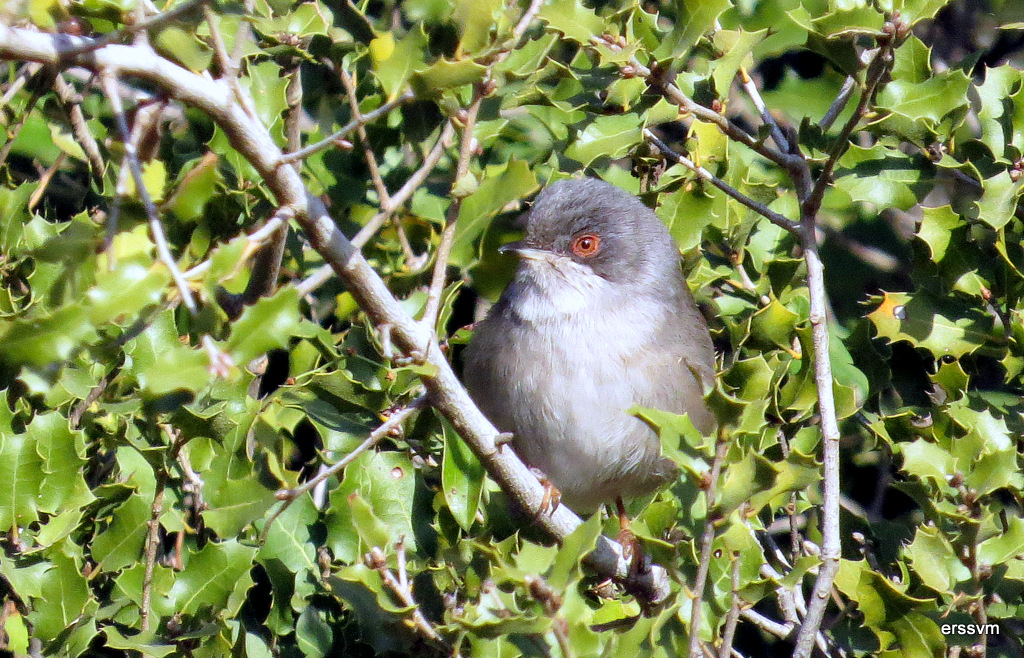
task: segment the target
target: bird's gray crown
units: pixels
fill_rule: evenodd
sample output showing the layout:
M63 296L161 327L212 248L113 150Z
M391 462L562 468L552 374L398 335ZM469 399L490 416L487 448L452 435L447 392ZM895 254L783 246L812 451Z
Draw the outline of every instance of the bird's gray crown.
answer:
M523 241L525 247L556 253L588 266L598 275L612 282L673 279L678 278L678 252L665 226L637 197L601 180L589 178L560 180L547 187L537 198L527 217L526 235ZM573 252L573 241L585 235L596 235L600 240L595 254L585 257Z

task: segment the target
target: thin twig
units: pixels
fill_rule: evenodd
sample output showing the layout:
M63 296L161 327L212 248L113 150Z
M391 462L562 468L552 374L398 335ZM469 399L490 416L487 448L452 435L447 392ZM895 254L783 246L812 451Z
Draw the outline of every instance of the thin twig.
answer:
M731 656L736 627L739 619L741 606L740 587L740 568L741 562L739 553L731 556L731 588L732 598L722 634L722 639L717 658L727 658Z
M397 107L414 99L415 95L412 91L408 91L395 99L387 102L378 108L363 115L358 119L354 119L333 134L322 140L291 153L284 154L277 159L276 165L288 164L305 158L312 154L330 147L356 129L386 114Z
M100 72L100 80L112 107L125 150L125 157L139 194L149 219L150 229L161 260L169 269L184 304L191 313L197 312L196 302L169 249L162 223L158 216L157 209L145 185L141 167L137 155L137 145L133 139L125 117L115 71L105 69Z
M400 218L394 218L393 223L399 243L406 261L406 267L409 271L418 272L423 265L429 260L429 253L425 252L417 257L408 238L407 232Z
M437 164L454 135L455 129L453 122L448 121L437 141L424 160L421 166L391 198L391 202L373 217L352 239L351 243L360 249L370 239L401 205L405 203L426 179Z
M239 40L247 37L249 33L247 28L236 36L235 53L228 54L226 47L218 28L219 20L208 4L203 4L203 13L209 29L212 43L217 62L221 70L221 79L227 83L238 102L252 119L257 117L254 102L250 95L244 92L239 82L238 77L240 66ZM248 28L249 23L241 19L240 24Z
M717 482L730 445L723 436L718 436L715 448L715 454L705 491L706 513L704 528L701 539L700 559L693 589L689 636L689 657L698 658L702 655L699 633L702 602L711 560L715 531L716 511L715 513Z
M979 628L983 629L977 641L972 647L971 655L986 656L988 634L984 630L988 624L985 587L984 583L986 576L982 574L982 566L979 561L978 550L981 528L981 523L976 522L969 525L967 533L967 561L974 589L974 595L976 599L970 607L974 621ZM981 515L981 505L975 502L971 511L972 517L977 518Z
M296 289L301 297L308 295L335 276L334 268L329 264L324 264L296 285Z
M785 639L789 637L795 626L788 624L782 624L770 619L751 609L745 609L740 612L741 617L768 633L781 639Z
M512 39L513 45L509 51L515 48L532 21L538 14L544 0L531 0L530 5L524 13L513 30L513 35Z
M841 558L839 467L839 431L834 397L827 317L827 303L823 266L819 252L816 227L816 216L836 162L849 146L849 137L860 120L880 81L891 64L893 45L891 41L881 45L868 66L866 84L857 107L843 129L811 192L800 196L801 217L800 233L807 273L809 310L814 358L814 370L822 437L823 484L822 491L822 526L821 563L797 638L794 653L795 658L809 658L814 649L839 567Z
M682 111L717 126L726 135L787 170L792 170L804 165L802 158L774 150L730 121L723 115L692 100L673 83L662 80L633 56L629 65L635 73L646 79L653 87L661 89L667 100L679 106Z
M151 509L151 516L147 523L148 529L145 556L145 568L142 586L141 613L141 629L145 631L149 630L152 580L156 559L156 555L159 545L159 530L160 524L159 519L163 508L164 490L166 478L162 468L157 477L155 494Z
M396 545L396 555L398 578L398 582L403 589L409 589L407 573L407 564L405 548L405 535L401 535Z
M120 373L120 366L114 366L111 371L102 377L95 387L92 388L85 398L80 401L73 409L69 416L70 424L73 429L78 429L81 423L81 420L85 413L103 394L111 382Z
M97 141L90 131L83 113L80 100L74 89L64 78L63 74L58 73L54 80L54 88L58 97L65 107L76 139L83 149L87 157L94 182L99 189L103 185L104 164Z
M364 155L364 159L367 165L372 182L378 194L379 202L382 207L390 207L390 196L382 179L377 161L369 142L364 124L360 123L356 130ZM356 88L353 79L343 67L338 67L337 72L344 86L353 118L357 121L362 121L362 116L359 106L359 102L356 96Z
M0 167L4 164L21 131L25 126L41 95L40 89L34 89L31 94L25 107L21 112L20 121L12 128L7 129L6 134L7 141L0 150ZM44 71L41 75L45 75Z
M245 50L246 45L252 37L251 17L253 16L254 8L254 0L245 0L243 4L244 12L240 18L229 62L237 67L242 60ZM237 76L237 70L233 73Z
M794 563L798 558L800 554L800 548L802 544L802 539L797 518L797 505L798 497L795 491L790 494L790 500L786 510L788 519L790 543L790 549L791 559ZM790 452L789 442L784 432L778 431L779 442L784 459L788 459ZM768 534L768 541L775 545L774 539ZM781 555L781 549L777 552Z
M343 458L298 487L277 491L277 497L284 501L281 507L272 514L266 522L260 538L260 543L265 542L268 533L274 521L293 503L301 496L317 486L321 482L331 477L342 470L358 456L375 445L403 422L414 412L426 404L426 396L420 396L411 402L405 407L394 412L376 430L372 431L366 440Z
M0 99L0 108L5 107L33 76L35 76L42 67L42 65L34 62L30 62L21 66L17 72L15 78Z
M823 133L828 131L845 108L857 85L856 78L852 76L847 76L836 97L819 123L819 127Z
M650 129L644 128L643 133L644 137L656 147L664 156L681 164L695 173L699 179L710 183L732 198L763 216L776 225L794 234L798 232L798 225L794 222L764 205L748 197L715 176L704 167L696 165L693 161L674 151L652 133Z
M790 145L779 126L774 117L767 108L765 103L757 87L744 66L741 65L737 73L740 79L742 87L750 98L765 124L769 126L771 136L783 153L790 153Z
M448 645L438 632L423 614L415 600L411 588L403 585L388 567L385 556L379 547L375 546L363 558L367 566L379 572L384 582L398 597L405 606L411 608L414 627L429 639L440 644L447 649ZM396 552L404 552L404 542L399 542L396 546Z
M448 262L455 235L459 210L461 206L462 197L454 198L446 214L446 225L443 231L437 251L426 303L420 322L433 330L439 310L440 300L447 278ZM474 127L484 95L478 86L476 96L467 111L464 125L453 187L461 182L469 173L469 162L475 148Z
M296 215L293 208L284 207L278 209L270 219L260 228L247 236L248 242L237 264L239 266L268 241L280 230L286 229L288 222ZM208 259L194 266L182 274L186 280L192 280L202 276L212 267L212 261Z
M67 154L61 151L50 166L43 172L39 179L37 188L33 192L27 205L27 210L31 213L42 198L54 176L67 159Z
M809 196L802 203L807 206L807 214L815 215L820 207L826 189L831 181L832 173L839 159L848 148L850 136L863 117L864 111L873 97L878 85L892 62L892 43L881 46L876 52L867 69L865 85L856 108L841 130Z

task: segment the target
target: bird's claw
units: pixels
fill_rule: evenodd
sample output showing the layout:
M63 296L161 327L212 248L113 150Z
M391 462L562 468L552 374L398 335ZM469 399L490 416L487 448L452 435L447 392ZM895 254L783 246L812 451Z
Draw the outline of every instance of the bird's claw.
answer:
M645 571L648 558L638 537L632 532L627 512L621 498L617 498L616 503L620 527L617 537L617 541L622 548L622 555L629 565L630 574L635 576Z
M544 491L541 503L534 517L534 523L544 514L553 515L560 505L561 497L561 493L547 477L545 474L535 469L531 469L537 477L544 489Z

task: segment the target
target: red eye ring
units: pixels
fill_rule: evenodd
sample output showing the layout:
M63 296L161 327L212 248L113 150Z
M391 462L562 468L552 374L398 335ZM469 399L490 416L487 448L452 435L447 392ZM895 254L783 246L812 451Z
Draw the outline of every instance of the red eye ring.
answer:
M587 233L577 236L573 241L571 247L572 252L577 256L583 258L587 258L596 254L600 249L601 238L594 234Z

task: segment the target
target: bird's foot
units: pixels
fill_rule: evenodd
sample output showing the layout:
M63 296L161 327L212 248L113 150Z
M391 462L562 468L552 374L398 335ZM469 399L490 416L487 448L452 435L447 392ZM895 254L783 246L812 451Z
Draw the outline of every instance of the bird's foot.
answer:
M623 558L628 562L631 576L639 575L645 571L648 560L648 556L644 553L642 544L630 528L630 523L622 498L618 497L616 501L617 514L619 519L620 530L616 538L622 549Z
M541 504L534 516L534 522L540 519L541 516L545 514L553 515L560 505L561 497L561 493L542 471L531 467L531 472L537 477L544 489L544 492Z

